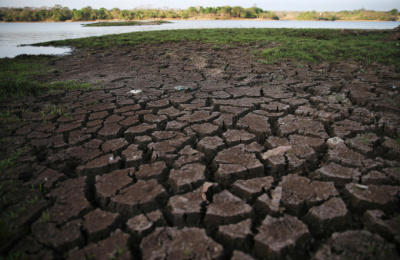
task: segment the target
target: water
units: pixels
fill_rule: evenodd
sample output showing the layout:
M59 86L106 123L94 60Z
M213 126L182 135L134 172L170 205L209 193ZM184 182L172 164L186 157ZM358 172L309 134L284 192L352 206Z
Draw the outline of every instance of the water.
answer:
M337 21L333 22L319 21L265 21L243 20L209 21L198 20L200 21L174 21L171 24L135 26L105 27L82 27L83 22L53 23L0 23L0 58L9 57L11 58L21 54L49 54L56 55L67 54L72 50L68 48L42 47L24 46L20 46L41 42L66 39L78 38L111 34L116 34L139 31L169 30L180 29L224 28L316 28L339 29L393 29L400 25L400 22L347 22Z

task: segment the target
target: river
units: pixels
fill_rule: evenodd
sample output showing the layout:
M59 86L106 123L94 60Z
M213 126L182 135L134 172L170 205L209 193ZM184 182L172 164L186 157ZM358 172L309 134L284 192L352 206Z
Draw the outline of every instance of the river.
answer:
M139 31L169 30L182 29L223 28L315 28L338 29L393 29L400 25L400 21L392 22L355 22L337 21L333 22L321 21L271 21L249 20L232 20L210 21L199 20L193 21L178 20L169 24L155 25L108 27L83 27L82 24L87 24L82 22L48 23L0 23L0 58L9 57L11 58L23 54L46 54L59 55L66 54L71 51L70 48L38 47L28 46L20 46L41 42L66 39L115 34Z

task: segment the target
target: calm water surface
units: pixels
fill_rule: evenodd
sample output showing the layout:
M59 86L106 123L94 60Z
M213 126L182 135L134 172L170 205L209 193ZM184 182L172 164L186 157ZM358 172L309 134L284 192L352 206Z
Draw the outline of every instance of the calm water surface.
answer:
M68 48L42 47L24 46L20 46L23 45L47 41L105 35L110 34L116 34L139 31L169 30L180 29L224 28L316 28L339 29L392 29L400 25L400 21L392 22L345 22L337 21L333 22L317 21L269 21L229 20L227 21L174 21L170 24L135 26L107 27L82 27L83 22L53 23L0 23L0 58L9 57L14 57L21 54L50 54L57 55L66 54L72 50Z

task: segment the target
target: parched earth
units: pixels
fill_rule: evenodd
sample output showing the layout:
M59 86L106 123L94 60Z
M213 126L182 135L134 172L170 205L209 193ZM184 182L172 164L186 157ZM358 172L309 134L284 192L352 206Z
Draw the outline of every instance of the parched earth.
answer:
M19 151L14 163L1 178L2 199L0 203L3 218L12 232L2 231L2 255L24 256L28 259L248 259L398 259L400 250L400 94L400 72L392 67L375 64L338 63L305 64L285 62L263 65L251 54L256 46L227 46L220 48L201 43L173 43L102 51L81 50L54 63L53 80L74 80L94 83L95 89L52 93L2 106L10 111L15 122L2 126L1 158L7 158Z

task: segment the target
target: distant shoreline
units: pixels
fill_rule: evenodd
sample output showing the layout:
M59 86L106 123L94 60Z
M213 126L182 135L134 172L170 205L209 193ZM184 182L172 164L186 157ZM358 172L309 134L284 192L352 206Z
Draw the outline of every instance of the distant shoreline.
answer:
M201 18L189 18L187 19L159 19L137 20L97 20L85 21L87 20L75 21L70 20L64 21L30 21L32 22L26 21L6 22L2 21L1 23L81 23L104 22L129 22L134 21L139 22L162 21L194 21L198 20L205 21L230 21L228 20L237 21L278 21L276 22L283 21L296 21L301 22L305 21L320 22L399 22L397 21L392 21L370 20L337 20L333 21L315 20L307 20L285 19L278 20L270 19L265 19L261 18L247 19L243 18L223 19Z

